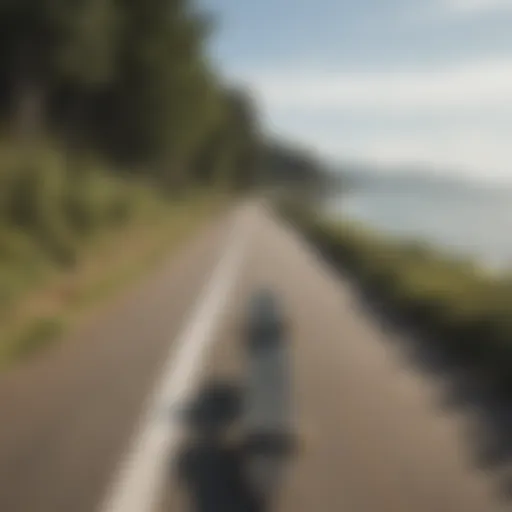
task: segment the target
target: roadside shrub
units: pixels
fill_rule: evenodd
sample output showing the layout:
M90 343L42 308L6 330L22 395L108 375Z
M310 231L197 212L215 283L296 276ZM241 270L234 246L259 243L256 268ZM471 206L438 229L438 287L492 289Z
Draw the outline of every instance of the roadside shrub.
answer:
M64 212L64 201L66 178L66 169L64 163L57 154L49 151L42 151L25 156L21 155L4 174L4 184L8 193L4 195L3 204L4 221L18 229L31 233L37 243L55 259L59 264L68 265L73 264L76 259L76 243L71 230L67 224Z
M65 322L62 318L49 316L50 317L43 317L32 320L11 344L8 351L9 357L26 357L35 355L37 351L43 348L50 343L56 340L62 332L65 326Z
M505 276L501 278L487 276L473 263L443 256L419 243L404 243L381 237L356 223L345 223L308 216L304 210L294 216L295 221L313 243L317 244L330 258L351 272L362 286L384 300L387 306L410 324L428 333L431 340L438 343L453 357L490 377L500 392L512 393L512 279ZM294 211L288 210L287 215L295 215Z
M48 265L48 261L39 247L33 243L28 234L24 233L19 230L0 225L0 303L5 305L26 287L31 283L35 282L41 278Z

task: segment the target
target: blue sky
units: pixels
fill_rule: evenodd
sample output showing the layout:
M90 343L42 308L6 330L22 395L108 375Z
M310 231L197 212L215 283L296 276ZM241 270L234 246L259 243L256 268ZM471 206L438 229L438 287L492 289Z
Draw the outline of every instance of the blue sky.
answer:
M283 137L304 143L335 160L349 159L391 165L413 163L428 164L481 178L512 178L512 0L201 0L201 4L218 15L219 25L210 50L228 79L249 86L258 102L265 127Z

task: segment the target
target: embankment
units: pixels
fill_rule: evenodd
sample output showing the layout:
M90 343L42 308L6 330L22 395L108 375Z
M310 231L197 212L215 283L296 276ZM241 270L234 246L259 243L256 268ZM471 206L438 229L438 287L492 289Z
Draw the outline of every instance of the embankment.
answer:
M64 328L91 305L144 273L152 265L228 203L227 194L218 192L211 188L207 191L192 187L171 198L155 186L114 170L92 158L68 159L63 152L45 145L24 153L7 144L0 148L0 367L33 353L60 337Z
M409 326L421 334L452 360L470 370L472 375L487 379L497 393L507 397L512 390L512 280L506 276L499 277L488 275L471 262L445 258L427 246L415 243L404 243L390 240L354 222L328 219L307 208L288 205L281 212L298 227L312 243L316 245L329 261L354 279L357 287L391 318L398 323Z

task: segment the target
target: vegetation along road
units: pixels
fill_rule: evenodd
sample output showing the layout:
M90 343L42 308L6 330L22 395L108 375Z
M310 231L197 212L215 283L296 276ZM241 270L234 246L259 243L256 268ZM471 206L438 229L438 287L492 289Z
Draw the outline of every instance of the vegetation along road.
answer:
M349 284L335 276L298 234L261 203L242 204L202 231L180 254L162 266L141 285L75 331L67 341L26 364L9 369L0 379L0 414L3 419L0 428L0 509L12 512L35 510L42 512L113 510L126 499L140 510L189 510L190 500L200 501L201 486L179 478L183 431L172 407L189 403L196 391L214 378L239 383L244 378L242 320L251 296L260 287L271 287L286 311L294 417L299 442L277 487L275 510L426 511L500 511L496 488L490 476L475 470L463 440L466 420L439 412L439 387L414 370L403 353L363 310ZM231 499L221 495L237 489L218 487L217 499ZM147 460L155 447L165 447L165 451ZM227 466L221 464L215 472L217 478ZM208 464L203 468L208 478Z

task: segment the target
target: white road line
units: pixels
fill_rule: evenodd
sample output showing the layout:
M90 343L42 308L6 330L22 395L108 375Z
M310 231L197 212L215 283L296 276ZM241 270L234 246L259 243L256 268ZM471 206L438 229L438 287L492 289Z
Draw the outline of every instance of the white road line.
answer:
M187 398L197 378L201 365L201 356L213 336L213 331L226 304L240 267L245 237L247 236L247 227L243 213L237 218L226 250L202 293L189 321L174 345L177 349L172 350L165 365L161 379L149 401L146 413L133 440L133 444L103 502L99 508L99 512L153 512L161 496L169 463L178 440L179 427L171 421L169 410Z

